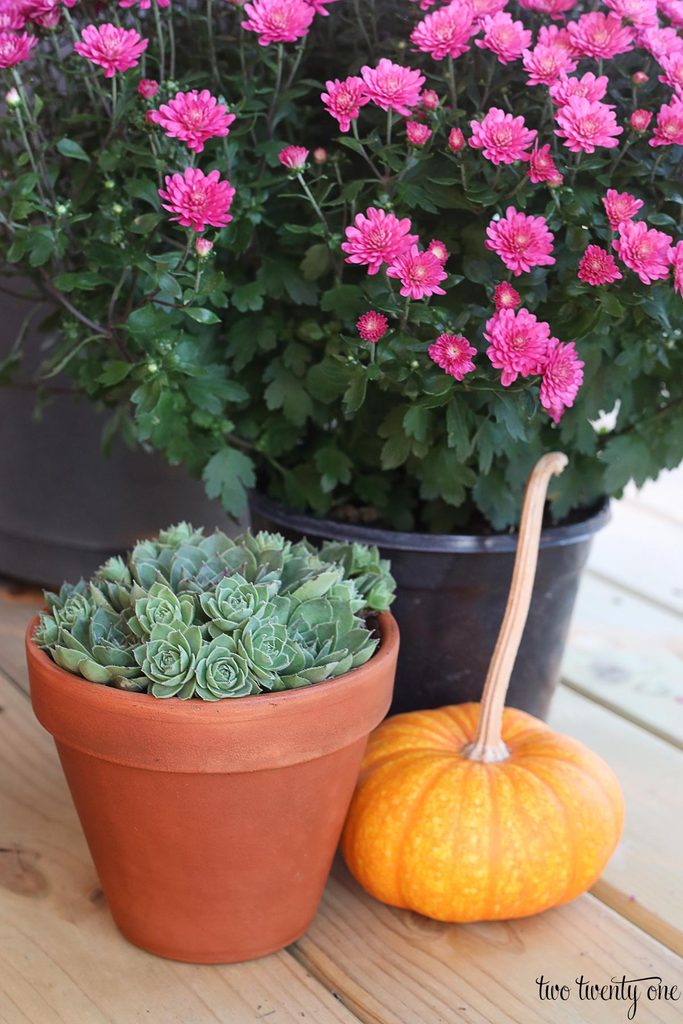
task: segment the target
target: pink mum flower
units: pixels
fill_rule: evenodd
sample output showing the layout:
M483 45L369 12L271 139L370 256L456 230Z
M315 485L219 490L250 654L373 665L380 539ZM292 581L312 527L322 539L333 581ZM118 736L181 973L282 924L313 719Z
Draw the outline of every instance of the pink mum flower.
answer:
M480 24L482 19L487 16L492 16L505 8L508 0L470 0L475 22Z
M671 23L675 27L679 28L683 27L683 0L659 0L658 4L658 8Z
M449 257L449 253L444 243L434 238L430 243L427 250L432 253L444 267Z
M531 152L527 174L532 183L546 183L557 186L563 183L563 177L557 168L555 164L551 153L550 144L546 144L541 147L536 146Z
M536 138L538 132L527 128L523 116L516 117L493 106L480 122L471 120L472 137L468 141L472 148L482 149L484 157L495 164L510 164L516 161L530 159L527 151Z
M178 92L175 98L151 112L151 121L163 128L167 135L185 142L190 150L199 153L203 151L205 142L212 137L226 137L229 133L229 128L235 119L235 115L228 112L226 107L217 100L207 89L200 91L194 90L186 93Z
M366 65L361 68L361 73L370 101L386 111L391 110L403 116L409 116L411 109L419 103L421 89L426 77L418 71L394 63L386 58L382 58L374 69Z
M578 276L581 281L593 286L599 286L623 278L612 255L598 245L589 245L582 256L578 270Z
M541 25L538 31L537 38L537 44L564 49L568 55L574 57L576 56L571 38L566 27L560 27L556 25Z
M519 0L521 6L528 10L547 15L556 20L564 18L564 14L575 6L578 0Z
M523 54L523 65L529 76L527 83L529 86L542 85L553 85L561 75L576 69L576 63L563 47L538 45L532 50L525 50Z
M658 21L656 0L604 0L605 4L614 14L640 28L657 26Z
M545 363L547 347L550 335L550 328L548 322L540 321L523 306L516 312L508 307L499 311L485 324L484 336L489 343L487 354L492 365L496 368L502 370L501 383L506 387L515 382L520 375L524 377L541 373Z
M513 206L508 206L505 217L497 220L493 219L487 227L486 247L497 254L508 269L518 276L536 266L554 265L556 261L552 254L554 237L548 228L544 216L530 216L516 210Z
M291 145L282 149L278 154L278 158L283 167L299 175L304 169L309 155L309 150L304 147Z
M676 243L669 251L669 261L673 269L674 291L683 296L683 240Z
M152 99L157 95L159 88L159 84L156 80L150 79L142 79L137 86L137 91L140 96L145 99Z
M671 87L679 98L683 99L683 51L667 56L663 56L660 61L664 74L659 77L659 81L664 83Z
M670 56L683 51L683 40L675 28L668 26L664 28L649 28L641 30L639 34L639 42L659 63L663 57Z
M595 76L592 72L587 72L580 78L561 75L558 81L551 84L549 88L550 95L555 103L561 106L566 104L573 98L583 98L591 102L596 102L602 100L606 94L609 82L607 76Z
M395 258L387 269L387 276L399 279L402 286L400 292L402 296L417 300L428 297L433 294L444 295L445 291L438 285L448 277L440 262L434 254L428 251L422 253L414 243L410 248Z
M148 40L142 38L136 30L120 28L109 22L99 26L90 25L82 30L82 41L74 43L74 50L90 62L102 67L106 78L111 78L118 72L123 72L137 65L142 54L148 46Z
M328 17L330 13L326 8L326 5L332 3L337 2L337 0L306 0L314 9L315 13L324 17Z
M481 23L484 33L483 39L476 39L475 43L479 48L488 49L495 53L501 63L508 63L521 57L524 50L528 49L532 40L532 32L526 29L521 21L515 21L509 13L503 10L494 15L482 18Z
M54 29L59 23L61 17L60 0L28 0L23 6L26 17L34 23L43 28L48 29Z
M433 111L437 109L439 104L439 96L434 90L426 89L422 91L420 98L421 106L426 110Z
M455 127L450 130L448 142L448 146L451 151L455 153L459 152L465 146L465 139L462 130L459 128Z
M380 313L373 310L365 312L357 321L356 326L358 332L363 340L373 343L377 343L386 333L388 328L388 322L387 317Z
M199 259L202 260L206 260L213 250L214 246L212 242L208 239L203 237L197 237L195 240L195 252Z
M578 97L573 97L557 111L556 118L559 128L554 131L556 135L565 139L564 145L573 152L593 153L597 147L612 148L618 145L617 136L623 133L623 128L618 126L613 108L609 105L599 102L594 102Z
M163 208L174 214L170 219L199 232L209 226L220 228L228 224L233 219L229 212L235 192L228 180L221 180L219 170L212 170L207 176L199 168L188 168L182 173L176 173L165 177L166 190L159 190Z
M128 8L137 4L138 7L141 11L150 9L152 0L119 0L119 6L123 8ZM162 9L170 6L171 0L156 0L157 6ZM67 5L73 7L73 3Z
M563 343L554 337L549 340L547 351L547 357L540 388L540 398L541 404L555 423L559 422L566 409L572 406L583 380L583 372L584 362L578 358L574 343Z
M652 138L648 141L651 147L656 147L664 145L683 145L683 100L674 98L670 104L663 104L657 113L657 119Z
M442 333L427 349L429 357L449 375L460 381L476 368L471 357L476 354L476 348L470 345L467 339L463 336L446 333Z
M361 213L356 215L353 226L347 227L345 232L347 240L341 247L347 255L345 262L360 265L367 265L369 275L377 274L384 262L391 263L419 240L417 235L410 235L411 221L407 218L399 220L395 215L370 206L366 211L366 216Z
M431 128L422 123L413 121L406 121L406 134L409 143L414 146L423 146L429 139L433 133Z
M495 287L493 294L493 299L496 310L509 309L515 309L521 302L521 297L515 288L507 282L502 282Z
M629 121L630 126L634 131L642 133L646 131L651 121L653 116L652 112L641 108L634 110L630 116Z
M357 76L351 76L342 81L338 79L326 81L326 92L321 94L321 98L329 114L337 120L341 132L348 132L352 121L358 118L361 107L370 101L363 80Z
M25 33L17 34L3 30L0 34L0 69L13 67L27 59L31 51L38 41L36 37Z
M642 221L635 222L626 220L620 223L618 230L619 237L614 240L612 244L624 264L636 273L644 284L650 284L654 281L667 277L669 272L669 262L672 238L664 232L648 228L646 223Z
M11 4L4 6L0 3L0 33L21 31L24 27L27 19L17 5Z
M293 42L307 35L315 14L315 8L304 0L255 0L244 5L244 10L248 16L242 23L242 28L258 34L258 42L262 47L274 43Z
M634 36L633 29L623 25L620 18L612 14L605 15L596 11L581 15L577 21L569 23L567 27L576 52L582 56L598 59L609 59L632 48Z
M643 201L626 192L620 193L613 189L608 189L605 195L601 200L608 218L611 229L615 232L623 221L631 220L643 205Z
M454 58L469 50L469 40L474 30L474 14L468 0L453 0L455 1L429 14L416 26L411 35L411 41L418 50L428 53L436 60L442 60L448 56Z

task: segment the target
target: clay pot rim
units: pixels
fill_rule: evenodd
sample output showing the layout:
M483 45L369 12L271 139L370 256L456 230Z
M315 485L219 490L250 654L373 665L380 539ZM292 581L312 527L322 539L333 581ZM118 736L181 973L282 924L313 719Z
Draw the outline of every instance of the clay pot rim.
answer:
M363 684L370 666L376 672L396 657L399 640L398 625L393 615L388 611L379 614L376 619L380 640L379 646L369 661L335 678L303 687L268 694L264 693L244 697L211 701L197 699L157 698L150 694L121 690L110 686L94 683L60 667L33 641L33 633L39 621L39 614L35 615L28 624L25 634L27 658L44 677L57 681L60 688L72 690L72 699L85 701L94 710L124 713L171 722L216 722L217 716L224 720L230 716L236 721L269 715L278 709L292 711L294 701L298 701L296 711L303 713L314 708L320 702L334 702L349 689L350 683Z

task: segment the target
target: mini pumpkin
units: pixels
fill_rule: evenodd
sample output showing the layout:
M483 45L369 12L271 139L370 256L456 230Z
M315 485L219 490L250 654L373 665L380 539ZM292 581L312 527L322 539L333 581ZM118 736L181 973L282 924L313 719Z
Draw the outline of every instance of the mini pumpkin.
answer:
M383 902L447 922L469 922L524 917L572 900L591 886L601 874L621 835L624 812L623 796L617 778L604 761L579 742L554 732L546 724L519 710L504 707L506 691L527 616L534 579L545 497L550 476L563 470L567 460L562 453L552 453L541 458L530 476L525 496L514 572L505 615L480 702L400 715L383 722L371 738L342 839L342 851L351 873L369 893Z

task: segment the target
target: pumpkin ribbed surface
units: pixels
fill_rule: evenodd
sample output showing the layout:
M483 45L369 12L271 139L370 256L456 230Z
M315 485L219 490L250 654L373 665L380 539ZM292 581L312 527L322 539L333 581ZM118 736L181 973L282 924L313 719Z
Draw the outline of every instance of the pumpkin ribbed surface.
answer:
M599 877L621 836L624 808L620 786L613 772L601 759L577 741L558 734L529 714L510 708L504 710L502 736L510 757L492 765L471 760L460 753L475 737L481 705L467 704L430 711L408 713L387 720L372 734L342 840L342 852L353 875L370 894L383 901L442 921L465 922L523 917L569 901L587 889Z

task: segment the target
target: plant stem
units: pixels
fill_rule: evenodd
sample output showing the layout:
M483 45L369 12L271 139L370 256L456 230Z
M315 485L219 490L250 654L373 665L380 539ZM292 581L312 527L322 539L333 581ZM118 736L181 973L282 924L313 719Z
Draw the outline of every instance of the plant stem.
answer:
M387 146L391 146L391 142L393 119L393 113L390 107L387 111L387 123L386 142Z
M408 320L410 308L410 296L407 296L403 312L400 323L400 329L402 332L406 328Z
M462 750L463 757L485 763L496 763L504 760L510 755L502 737L503 714L507 690L528 615L534 583L546 493L551 476L561 473L568 463L567 456L560 452L552 452L545 455L537 462L528 480L525 494L512 579L504 616L486 678L480 708L480 716L474 741Z
M448 58L448 81L450 98L453 111L457 108L457 90L454 61L453 62L453 57L449 55Z
M161 82L165 79L165 42L163 29L158 6L156 0L152 0L152 4L154 12L159 48L159 76Z
M357 123L355 119L352 122L352 129L355 140L361 148L362 155L370 168L380 183L385 183L385 179L380 172L368 154L359 137Z
M168 23L170 47L170 78L175 79L176 63L176 47L175 34L173 20L173 12L172 8L169 8L168 15Z
M314 210L323 227L328 245L331 245L331 238L327 221L319 205L315 199L302 174L297 172L297 178L305 195L306 195Z
M276 111L282 79L284 56L284 49L283 44L279 43L277 51L277 56L276 77L270 106L267 117L268 136L272 139L272 126Z
M572 172L570 184L573 186L580 168L581 163L583 156L583 151L581 151L577 154L577 158Z
M112 126L116 125L117 115L117 81L116 74L114 74L111 79L112 112Z
M211 69L212 79L216 84L220 85L220 77L218 71L215 47L215 42L213 28L213 0L207 0L207 6L206 11L209 60ZM243 33L241 30L240 43L240 54L242 62L244 62L243 45ZM247 70L243 63L243 72Z
M302 60L305 48L305 42L306 38L305 36L298 48L295 59L285 85L285 93L294 82Z

